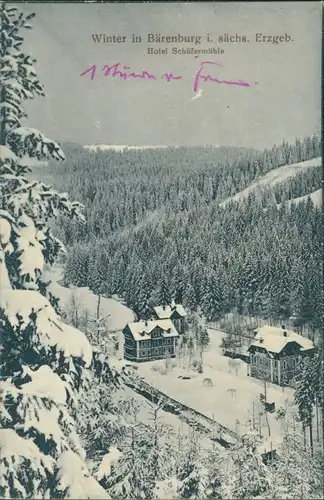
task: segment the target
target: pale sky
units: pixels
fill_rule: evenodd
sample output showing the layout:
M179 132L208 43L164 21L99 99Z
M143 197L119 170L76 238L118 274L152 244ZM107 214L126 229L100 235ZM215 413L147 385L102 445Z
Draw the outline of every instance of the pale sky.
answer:
M97 143L139 145L199 145L204 144L250 146L258 148L269 147L284 140L291 141L298 137L320 132L321 2L177 3L167 2L158 4L78 3L26 4L22 7L28 12L37 12L33 22L34 29L25 34L25 50L34 55L38 62L36 67L47 96L28 103L29 125L40 130L53 139L88 144ZM221 80L242 80L259 84L247 87L200 81L198 94L194 100L193 81L202 61L211 61L223 66L210 66L211 77ZM157 80L104 77L102 67L120 62L136 73L146 71L155 76ZM147 33L166 35L202 36L204 41L200 46L189 43L148 44ZM223 49L223 55L171 55L172 47L205 49L211 47ZM126 36L128 40L123 44L95 44L92 39L92 33ZM294 41L280 44L257 43L255 39L257 32L266 35L290 35ZM216 38L225 34L247 36L249 43L219 43ZM97 76L93 81L87 76L80 77L81 73L93 64L97 64ZM146 50L150 47L168 47L168 55L149 55ZM160 77L166 72L181 76L181 80L167 82ZM133 33L142 37L143 44L132 44L130 40ZM214 42L205 43L207 32Z

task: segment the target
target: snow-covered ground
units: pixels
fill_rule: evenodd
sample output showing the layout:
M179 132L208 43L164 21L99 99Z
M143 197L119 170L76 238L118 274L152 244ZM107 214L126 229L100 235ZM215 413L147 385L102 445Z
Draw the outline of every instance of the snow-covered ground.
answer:
M322 189L319 189L307 195L301 197L295 198L294 199L289 201L289 204L294 203L298 203L302 202L307 201L307 200L309 196L315 206L320 207L318 208L322 207Z
M142 146L122 145L116 145L98 144L96 145L84 145L84 148L90 151L105 151L109 150L123 152L127 150L140 150L155 149L172 148L176 148L187 147L189 146L173 145L147 145ZM218 148L218 145L207 145L203 146L196 146L199 147L208 147L206 148L213 147Z
M260 431L265 440L269 440L268 427L264 412L261 416L260 394L264 392L264 381L249 377L247 373L247 366L242 360L235 360L238 369L230 366L230 358L223 356L219 347L224 333L210 328L210 344L203 354L204 374L199 374L188 367L188 354L181 361L177 358L168 361L162 360L136 364L138 368L137 374L153 386L173 398L213 419L228 428L240 434L249 429L254 418L255 428ZM76 297L79 305L88 309L90 316L96 316L97 297L90 292L88 288L65 288L57 282L61 278L62 270L59 266L45 273L45 278L52 280L51 289L54 294L60 298L63 309L67 308L72 296ZM123 337L121 330L127 323L134 320L134 313L128 308L116 299L102 298L100 315L109 315L108 330L115 331L120 341L119 351L114 353L118 358L123 356ZM276 408L289 406L293 399L293 390L289 388L284 389L276 385L267 383L267 402L275 402ZM127 387L123 388L130 398L137 399L140 406L138 420L149 425L151 408L146 399L133 391ZM188 434L190 427L173 414L161 412L161 420L172 427L175 434ZM283 431L281 422L275 419L274 414L267 413L268 421L270 426L271 440L275 446L280 441ZM210 388L203 382L205 378L210 378L213 384ZM211 441L204 439L206 447L211 446ZM189 379L178 378L183 375L192 377ZM151 370L159 366L162 371ZM168 370L164 370L168 363Z
M80 313L86 309L91 317L96 317L97 305L98 298L90 291L88 287L72 287L68 288L62 286L58 283L62 277L62 268L58 266L44 272L45 280L52 280L50 287L51 292L60 299L63 310L67 310L72 299L74 298ZM100 306L100 316L106 316L108 329L110 331L122 330L128 322L134 321L134 312L117 300L113 298L109 298L101 297Z
M96 316L97 298L87 287L77 287L67 288L62 286L58 283L62 276L62 268L58 266L44 272L44 278L52 280L50 287L51 291L60 299L62 309L66 311L73 295L81 311L85 307L91 316ZM114 331L120 342L119 352L115 353L118 357L123 357L123 336L121 331L127 323L134 320L134 313L128 308L116 299L109 299L102 297L100 312L102 316L109 315L108 328ZM144 397L138 394L128 387L124 386L120 391L122 396L136 400L140 407L138 417L138 421L148 425L152 424L152 418L151 414L152 408ZM179 434L184 435L189 434L190 430L189 425L182 421L175 415L162 411L158 422L171 426L173 430L174 440ZM212 447L212 442L208 439L203 437L204 447ZM120 363L117 359L111 357L111 364Z
M231 201L241 201L247 198L250 193L261 194L264 189L270 188L288 179L309 168L318 167L322 165L322 157L318 157L313 159L289 165L285 165L271 171L251 183L248 187L222 202L219 206L224 206Z
M237 371L229 365L230 358L224 357L219 347L223 333L212 330L210 334L211 340L208 351L203 354L204 366L204 374L199 374L188 369L188 362L185 360L185 366L177 366L169 370L166 374L162 374L152 369L153 365L162 365L163 361L150 362L138 364L138 374L144 377L147 382L171 397L195 409L232 430L241 434L250 428L254 411L255 427L259 428L258 422L259 414L262 409L260 403L260 393L264 393L264 384L261 380L250 378L247 374L247 366L242 360L236 360L238 367ZM285 407L293 400L293 390L289 388L284 389L273 384L267 384L267 402L275 402L276 408ZM280 439L282 432L281 423L276 420L273 414L268 414L271 434L271 438L276 444ZM261 432L265 439L269 438L267 422L264 413L261 417ZM210 387L203 383L205 378L210 378L214 386ZM178 378L182 375L191 376L190 380Z
M110 150L114 151L123 152L127 150L136 150L157 149L166 148L170 146L164 145L160 145L142 146L120 145L112 145L100 144L98 145L84 145L84 148L90 151L105 151Z

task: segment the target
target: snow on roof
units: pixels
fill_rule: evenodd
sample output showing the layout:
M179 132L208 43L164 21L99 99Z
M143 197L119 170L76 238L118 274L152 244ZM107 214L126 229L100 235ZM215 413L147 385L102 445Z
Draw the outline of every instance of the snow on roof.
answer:
M61 454L58 461L59 469L59 488L63 490L68 489L68 493L66 498L77 499L110 499L110 496L90 474L85 464L76 453L73 453L70 449Z
M184 317L186 316L186 312L182 305L180 304L171 304L171 306L165 305L167 306L158 306L154 307L154 310L158 317L158 318L163 319L170 318L174 311L176 311L180 316Z
M105 476L109 476L111 473L111 465L116 462L117 462L120 457L122 456L122 452L115 447L111 447L109 451L103 458L96 474L96 479L100 480Z
M294 342L298 343L301 347L303 351L314 348L314 345L312 341L302 336L291 330L265 325L255 330L256 333L254 341L252 342L250 346L263 347L269 351L276 353L280 353L286 345L290 342ZM284 332L286 332L287 336L284 336ZM261 338L262 342L259 342Z
M160 320L151 320L146 322L142 321L127 324L135 340L146 340L151 339L151 333L157 326L163 330L163 337L178 337L179 334L176 329L171 320L167 319Z
M30 316L33 312L37 315L35 320L36 328L36 332L40 340L44 345L53 346L57 346L58 350L63 352L64 356L67 358L71 356L82 358L88 367L91 363L92 359L92 348L85 335L80 331L70 325L64 324L56 313L47 299L38 292L29 290L7 290L1 290L0 299L0 307L13 327L26 328L31 322ZM17 319L17 315L21 317L21 319Z

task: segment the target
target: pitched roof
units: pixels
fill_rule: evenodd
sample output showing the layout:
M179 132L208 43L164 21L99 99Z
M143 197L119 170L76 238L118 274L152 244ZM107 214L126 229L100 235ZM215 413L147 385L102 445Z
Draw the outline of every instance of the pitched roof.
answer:
M262 347L269 351L269 352L280 353L287 344L291 342L295 342L301 346L301 350L303 351L314 348L314 345L312 341L296 333L291 330L265 325L255 330L256 334L254 340L251 344L249 350L251 346ZM286 332L287 336L284 336L284 332ZM262 342L259 341L263 338Z
M163 319L161 320L154 320L134 322L127 325L129 328L135 340L146 340L151 339L151 334L153 330L157 327L161 328L163 337L178 337L179 334L175 327L170 319Z
M176 311L180 316L184 317L186 316L186 312L184 308L181 304L174 304L174 303L170 305L172 306L167 305L163 306L157 306L153 308L157 316L161 319L165 319L170 318L174 311Z

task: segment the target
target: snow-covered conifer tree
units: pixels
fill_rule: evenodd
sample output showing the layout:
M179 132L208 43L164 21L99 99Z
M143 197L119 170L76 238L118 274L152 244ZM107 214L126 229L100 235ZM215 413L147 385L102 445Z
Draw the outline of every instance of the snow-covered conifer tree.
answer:
M318 457L313 457L309 450L305 450L302 435L296 430L284 433L282 442L278 450L278 455L277 460L272 463L271 470L274 480L269 493L269 497L279 499L288 499L321 498L323 482L323 477L321 463Z
M208 498L209 486L208 457L203 452L200 445L200 436L194 433L186 440L182 435L181 448L178 459L178 494L181 499L194 499L198 498L202 500Z
M309 429L310 445L313 450L313 406L315 402L315 394L313 388L313 382L310 377L312 373L311 367L311 363L305 359L301 369L301 373L298 382L297 380L296 388L294 396L296 405L297 405L299 418L302 424L304 435L307 428Z
M159 285L158 287L156 301L158 305L170 305L172 300L172 299L168 284L165 278L164 277L159 281Z
M271 475L262 461L261 454L257 451L260 444L260 439L255 432L251 432L244 435L240 441L228 452L228 457L223 457L227 467L226 480L223 481L222 490L222 498L227 499L248 499L256 497L266 492L271 481Z
M222 314L222 295L221 290L220 283L217 277L213 275L206 283L206 288L205 293L202 300L202 308L205 315L208 320L216 320L220 318Z
M137 314L138 314L139 318L147 320L152 316L152 307L150 302L152 291L152 287L150 281L146 278L142 278L138 284L138 290L136 299L136 303L134 309Z
M183 297L183 301L184 305L189 311L193 311L196 309L197 305L196 295L192 285L188 283L184 290Z
M34 58L22 51L22 30L31 28L29 22L35 14L24 15L14 7L1 4L0 116L0 336L2 345L0 395L0 496L6 498L43 498L47 497L108 498L107 494L90 475L84 461L85 456L68 409L75 401L74 392L86 378L86 369L92 363L92 349L82 332L62 322L58 314L57 301L50 293L42 277L44 263L51 264L64 247L47 226L48 219L60 213L82 221L81 204L68 201L67 194L60 194L41 182L28 180L26 159L65 159L60 146L37 130L22 125L21 120L27 116L22 106L24 100L45 95L36 74Z
M64 274L64 281L66 285L73 285L82 287L88 285L89 273L89 253L87 248L85 245L75 244L71 250L67 258L65 263Z

